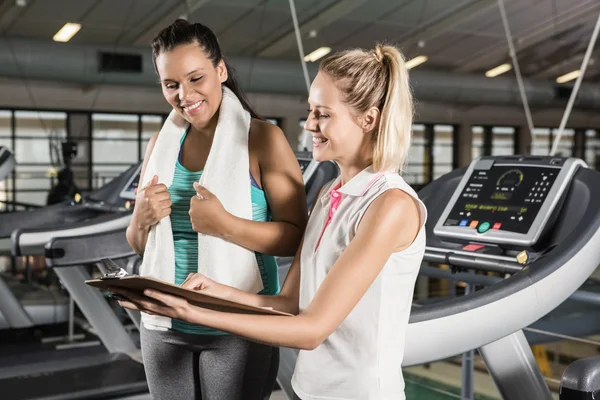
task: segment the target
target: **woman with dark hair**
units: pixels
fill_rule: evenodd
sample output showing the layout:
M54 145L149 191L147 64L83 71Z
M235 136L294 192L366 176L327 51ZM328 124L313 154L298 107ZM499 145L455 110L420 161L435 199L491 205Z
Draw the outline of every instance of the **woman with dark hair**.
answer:
M127 230L127 239L134 250L144 258L140 274L180 285L191 274L203 271L215 279L249 292L272 296L279 293L278 272L274 256L293 256L299 246L307 218L304 189L301 171L289 144L279 128L262 120L251 107L241 91L234 74L224 57L214 33L204 25L179 19L159 33L152 43L154 65L159 76L164 97L173 109L162 130L149 140L142 169L142 180L131 222ZM268 399L274 385L278 364L278 348L252 342L223 332L173 319L156 317L143 313L141 333L142 353L151 395L157 399Z

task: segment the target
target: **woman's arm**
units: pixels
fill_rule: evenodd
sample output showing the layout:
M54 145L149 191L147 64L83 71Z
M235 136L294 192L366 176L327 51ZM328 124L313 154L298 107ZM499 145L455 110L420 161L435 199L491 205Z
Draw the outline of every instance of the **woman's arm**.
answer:
M266 196L272 215L272 220L268 222L259 222L247 220L231 216L224 228L223 237L227 240L254 251L275 256L291 256L295 254L301 240L306 225L307 217L306 198L302 174L296 158L283 132L276 126L260 120L252 120L250 145L259 157L261 184Z
M138 215L135 211L135 208L138 204L137 200L134 209L130 223L126 231L126 237L128 242L132 248L138 255L142 256L144 251L147 240L150 227L147 227L140 223ZM159 133L154 134L148 142L140 174L138 187L141 187L149 159L158 137Z
M409 246L418 234L420 223L419 211L415 202L408 194L399 190L389 190L373 202L363 217L355 237L336 262L318 290L308 307L295 317L252 315L219 312L192 306L185 300L177 297L155 292L147 294L153 299L138 297L131 299L140 307L148 312L179 319L224 331L256 341L273 345L305 349L314 349L333 332L357 304L372 284L393 252L401 251ZM299 279L299 271L295 270L291 280Z
M298 163L284 135L278 127L264 121L252 120L249 144L250 151L257 155L259 161L261 182L273 219L267 222L259 222L237 217L226 211L217 197L205 188L194 185L200 197L194 196L190 203L190 217L193 229L197 232L219 237L253 251L276 256L292 256L298 248L307 221L306 198L302 174Z
M299 294L300 272L300 257L302 246L302 241L289 269L283 286L279 294L273 296L250 293L225 285L216 282L201 274L196 273L189 276L181 285L184 289L194 290L221 298L258 307L266 307L296 315L299 311Z

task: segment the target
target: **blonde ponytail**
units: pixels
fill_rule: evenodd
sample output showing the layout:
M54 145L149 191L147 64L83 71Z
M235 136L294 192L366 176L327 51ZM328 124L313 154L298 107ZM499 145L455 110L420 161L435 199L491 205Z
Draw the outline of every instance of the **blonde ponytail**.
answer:
M330 76L344 95L344 101L360 113L365 112L372 107L377 107L380 111L380 123L373 136L373 168L378 171L393 170L401 172L408 156L411 139L413 112L413 102L412 95L409 85L409 79L403 56L395 47L377 45L374 50L368 51L357 49L337 53L329 57L322 62L319 69Z
M381 112L380 122L374 148L374 168L378 170L387 170L392 169L402 172L407 159L411 142L413 113L414 114L412 94L410 89L408 71L405 65L404 57L394 46L378 46L383 56L383 62L388 70L387 89Z

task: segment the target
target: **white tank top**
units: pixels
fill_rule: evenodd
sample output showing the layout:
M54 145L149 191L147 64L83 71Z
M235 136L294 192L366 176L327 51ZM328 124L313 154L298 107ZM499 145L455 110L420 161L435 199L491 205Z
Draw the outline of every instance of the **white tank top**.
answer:
M369 166L340 188L340 177L324 186L310 217L306 230L301 257L300 310L306 309L329 271L356 234L359 223L371 202L386 191L392 189L400 189L416 199L420 209L421 226L417 237L407 249L391 255L381 272L363 297L343 322L322 344L312 351L300 350L292 380L293 389L302 400L347 399L374 400L404 400L404 382L401 369L406 333L415 283L425 250L425 230L424 225L427 215L426 209L414 190L397 173L377 173Z

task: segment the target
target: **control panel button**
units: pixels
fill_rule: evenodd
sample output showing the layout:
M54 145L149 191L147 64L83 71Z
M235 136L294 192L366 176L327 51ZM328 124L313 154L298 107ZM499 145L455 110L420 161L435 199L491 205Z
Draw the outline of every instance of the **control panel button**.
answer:
M486 222L484 222L479 225L478 229L477 229L479 233L483 233L489 230L490 228L490 223Z

